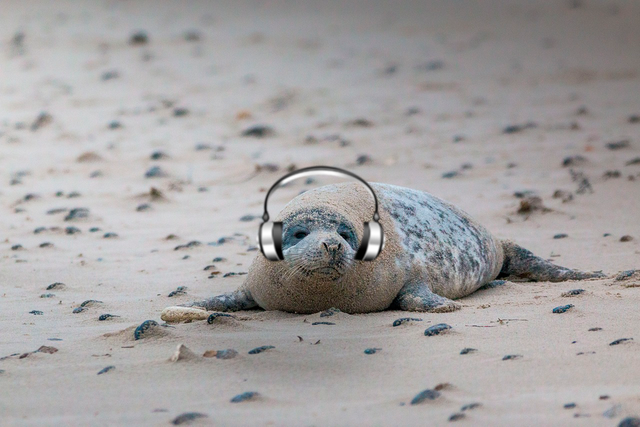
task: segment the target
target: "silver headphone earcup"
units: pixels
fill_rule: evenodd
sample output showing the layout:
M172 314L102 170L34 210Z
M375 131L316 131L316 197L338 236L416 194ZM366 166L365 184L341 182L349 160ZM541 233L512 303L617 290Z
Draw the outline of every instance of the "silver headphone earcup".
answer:
M384 237L382 228L379 223L374 221L375 222L366 222L364 225L364 231L361 244L356 254L355 259L365 261L372 261L378 256L381 251L384 244Z
M282 222L266 222L261 224L259 230L259 246L261 251L266 258L271 261L277 261L283 259L282 254Z

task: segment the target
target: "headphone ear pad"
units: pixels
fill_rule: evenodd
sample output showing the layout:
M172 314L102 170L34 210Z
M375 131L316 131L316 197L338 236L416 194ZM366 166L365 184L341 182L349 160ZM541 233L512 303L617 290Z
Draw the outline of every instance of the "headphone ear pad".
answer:
M260 225L258 240L259 246L261 251L266 258L271 261L283 260L282 247L282 222L266 222Z
M273 224L272 235L276 253L279 260L283 260L284 258L282 250L283 236L283 222L274 222Z
M357 260L363 260L368 248L371 230L369 224L369 222L365 222L364 225L363 236L359 247L356 253L355 258Z

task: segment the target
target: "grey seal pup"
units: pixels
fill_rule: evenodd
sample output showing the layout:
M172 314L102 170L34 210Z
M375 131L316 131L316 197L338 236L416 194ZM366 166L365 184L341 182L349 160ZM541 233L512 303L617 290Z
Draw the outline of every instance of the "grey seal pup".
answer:
M462 210L428 193L388 184L371 183L380 203L379 215L385 236L385 247L374 261L355 261L354 256L362 236L365 221L371 221L374 205L371 196L360 183L345 183L320 187L300 194L288 203L276 219L283 222L283 261L269 261L260 252L254 260L245 281L238 290L187 305L213 311L234 311L255 308L301 313L313 313L333 308L349 313L375 312L391 308L410 311L445 312L456 310L460 305L452 300L467 296L495 279L510 278L552 282L606 277L602 272L584 272L554 265L510 241L500 241Z

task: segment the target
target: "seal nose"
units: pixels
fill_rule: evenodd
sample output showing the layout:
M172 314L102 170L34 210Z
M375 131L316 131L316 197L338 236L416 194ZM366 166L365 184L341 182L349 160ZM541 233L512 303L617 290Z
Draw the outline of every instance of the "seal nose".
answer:
M333 243L322 242L322 245L326 252L330 255L335 257L339 252L342 248L342 244L338 242L336 243L331 242Z

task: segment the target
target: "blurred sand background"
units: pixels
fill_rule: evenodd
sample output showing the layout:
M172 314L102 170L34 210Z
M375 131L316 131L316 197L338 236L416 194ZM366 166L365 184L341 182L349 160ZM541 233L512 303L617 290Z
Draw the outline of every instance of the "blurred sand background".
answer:
M640 279L611 279L569 283L510 283L458 300L464 307L455 313L410 315L424 320L394 328L390 324L406 312L332 316L334 326L310 324L320 316L252 311L213 325L201 321L162 329L162 336L133 341L133 328L149 318L158 321L162 308L229 291L239 286L247 269L255 255L255 236L259 221L241 217L260 214L265 190L289 168L325 164L348 168L366 179L428 191L461 207L495 233L568 267L616 273L640 267L640 159L640 111L640 3L629 1L521 1L339 2L3 1L0 5L0 353L0 364L0 425L166 425L185 411L206 414L196 424L243 426L307 426L448 425L452 413L466 415L454 423L474 425L617 425L625 416L640 415ZM522 201L513 194L527 190L540 197L550 212L517 213ZM273 212L310 185L300 182L275 194ZM408 404L418 392L446 383L438 399L417 405ZM448 336L424 337L424 328L443 321L454 328ZM175 363L167 361L181 342L199 358ZM199 357L209 350L236 349L239 356L228 360ZM248 390L261 393L256 401L231 403L229 399ZM274 133L264 138L242 134L256 124ZM570 303L576 306L565 314L551 314L554 307ZM84 300L101 300L79 313L72 313ZM560 294L578 287L587 292L571 299ZM276 348L253 356L249 349L270 344ZM28 354L46 344L58 352ZM167 296L179 286L187 287L185 295ZM459 355L464 347L477 348L475 354ZM483 406L461 412L461 406L473 403ZM362 352L371 347L383 349L372 356ZM620 345L608 345L619 338L634 338ZM515 360L501 360L510 353L523 356ZM67 286L45 290L56 281ZM106 313L121 316L98 321ZM314 186L335 181L319 178ZM176 250L194 240L202 243ZM108 365L116 368L97 376Z

